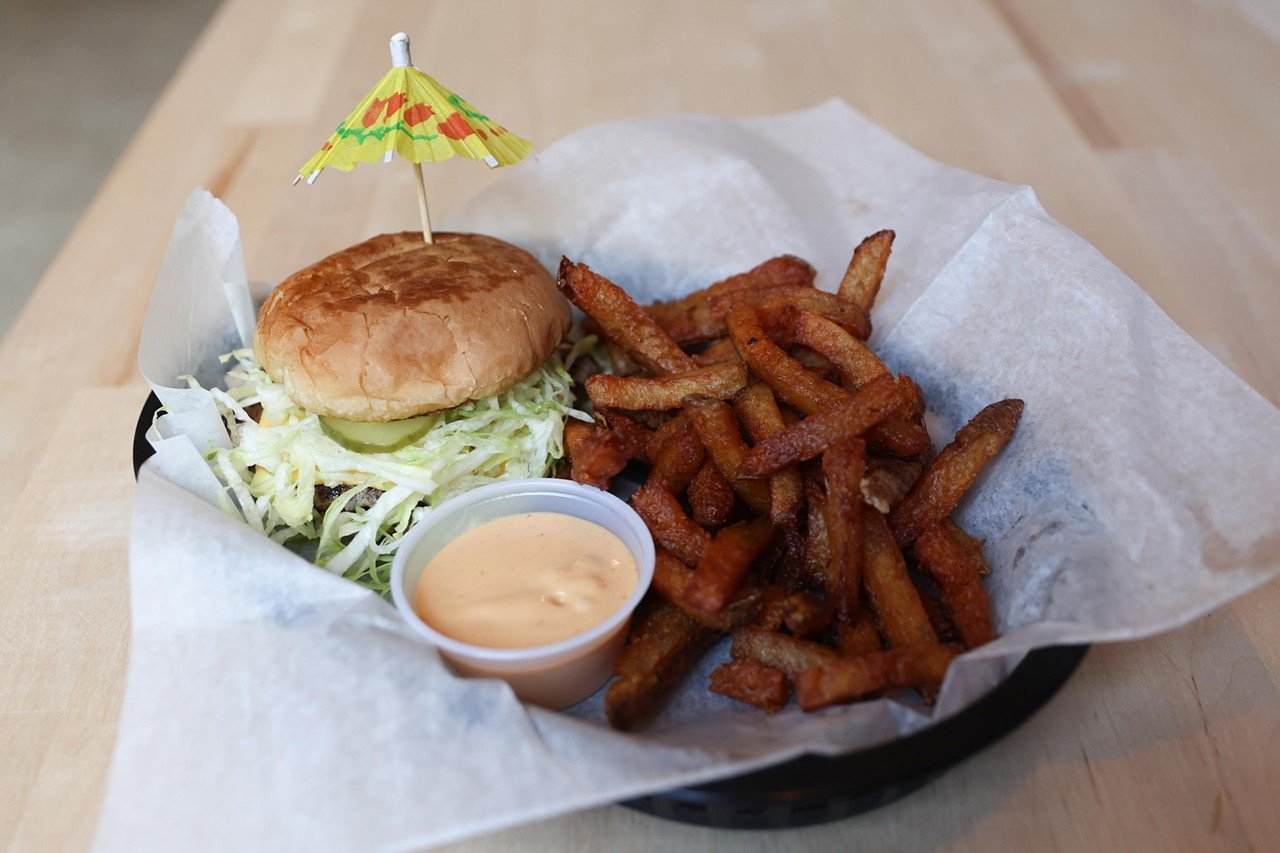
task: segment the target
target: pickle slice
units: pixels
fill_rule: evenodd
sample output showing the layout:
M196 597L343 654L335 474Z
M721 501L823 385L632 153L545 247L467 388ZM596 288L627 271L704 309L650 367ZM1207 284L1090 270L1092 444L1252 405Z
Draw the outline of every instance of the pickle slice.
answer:
M319 416L319 422L324 433L349 450L362 453L393 452L417 440L429 431L436 421L435 414L420 417L382 423L360 422L331 417Z

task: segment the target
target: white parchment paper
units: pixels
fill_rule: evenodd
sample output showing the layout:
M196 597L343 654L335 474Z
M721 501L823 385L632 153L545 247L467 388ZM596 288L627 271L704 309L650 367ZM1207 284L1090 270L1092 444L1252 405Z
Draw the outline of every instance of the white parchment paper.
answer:
M691 117L636 120L589 128L549 147L449 219L450 228L488 232L528 248L551 268L562 253L587 262L644 299L672 297L787 251L816 264L820 285L833 290L858 238L886 226L898 235L878 309L874 341L889 362L923 385L943 440L985 404L1012 395L1028 403L1019 432L959 512L966 527L986 539L993 572L988 585L1002 639L957 661L931 718L949 715L979 697L1036 645L1137 638L1185 623L1280 571L1279 412L1180 331L1132 281L1040 208L1032 192L929 161L836 101L802 113L746 120ZM217 200L197 191L180 216L144 329L139 365L172 411L154 427L158 452L140 478L131 536L132 642L127 694L97 845L101 850L253 848L408 849L775 763L804 752L835 753L890 739L931 723L917 707L887 699L805 716L793 707L772 717L705 693L705 675L724 653L713 653L649 730L624 736L606 727L597 697L563 714L522 706L502 683L456 679L376 595L309 565L217 509L218 485L199 456L208 441L226 441L207 395L177 389L185 372L216 382L219 355L249 336L253 317L234 217Z

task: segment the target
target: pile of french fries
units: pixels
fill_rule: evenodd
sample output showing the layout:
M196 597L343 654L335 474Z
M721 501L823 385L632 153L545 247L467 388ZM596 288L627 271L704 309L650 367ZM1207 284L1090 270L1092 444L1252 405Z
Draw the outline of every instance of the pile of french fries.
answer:
M925 426L923 392L908 376L895 376L864 342L872 331L869 316L881 284L894 235L882 230L859 244L836 294L815 289L813 266L793 256L777 257L674 302L640 306L619 287L585 265L561 259L558 284L609 346L615 370L584 379L598 423L571 422L565 430L572 479L604 488L634 459L648 465L648 477L630 500L659 546L652 590L636 617L605 700L611 725L629 731L649 721L700 656L723 635L732 633L731 660L712 673L709 690L773 713L785 706L793 692L805 711L911 688L931 702L954 656L993 639L990 605L980 580L988 571L980 543L952 521L951 513L983 468L1010 440L1024 407L1020 400L1002 400L983 409L937 454Z

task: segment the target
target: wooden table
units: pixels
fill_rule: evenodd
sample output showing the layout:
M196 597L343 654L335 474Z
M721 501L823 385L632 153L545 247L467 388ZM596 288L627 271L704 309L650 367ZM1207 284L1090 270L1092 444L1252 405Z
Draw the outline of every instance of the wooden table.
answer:
M132 484L129 450L134 420L146 392L135 367L137 335L174 216L190 189L204 184L239 215L252 276L274 280L336 246L415 222L402 175L378 169L290 191L289 176L386 64L385 38L400 28L414 35L417 60L543 145L586 124L625 116L689 111L745 115L787 111L839 95L897 135L940 160L1036 188L1047 209L1123 267L1188 331L1272 401L1280 400L1280 86L1280 8L1255 0L1222 3L1086 0L936 0L932 2L642 3L352 2L348 0L229 1L209 25L0 347L0 514L5 552L0 602L0 843L37 851L86 847L94 832L123 692L129 634L126 552ZM764 850L779 844L828 848L1275 847L1280 841L1280 622L1280 586L1273 584L1212 616L1159 639L1094 650L1063 694L1024 728L905 801L857 819L807 830L748 834L689 829L610 806L462 845L476 850L611 847ZM456 160L428 173L436 212L442 214L495 178Z

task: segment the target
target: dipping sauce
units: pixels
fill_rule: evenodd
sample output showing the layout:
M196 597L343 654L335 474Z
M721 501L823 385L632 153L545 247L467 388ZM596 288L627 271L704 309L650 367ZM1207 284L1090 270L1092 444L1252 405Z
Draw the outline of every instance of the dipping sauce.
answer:
M597 626L622 606L635 589L640 575L630 551L617 536L596 524L563 513L537 512L502 517L473 528L443 547L430 561L415 589L414 609L429 626L458 641L490 648L524 648L560 642Z

